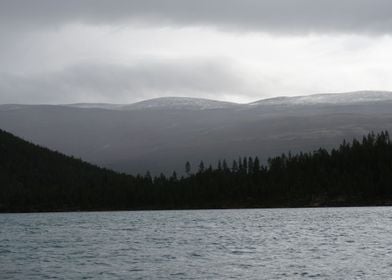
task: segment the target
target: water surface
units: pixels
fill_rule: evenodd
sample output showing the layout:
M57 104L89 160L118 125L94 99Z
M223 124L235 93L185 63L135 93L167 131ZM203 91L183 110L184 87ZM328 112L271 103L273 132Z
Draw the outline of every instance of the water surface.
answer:
M392 208L388 207L372 208L267 209L178 211L100 212L19 214L0 214L0 279L389 279L392 274Z

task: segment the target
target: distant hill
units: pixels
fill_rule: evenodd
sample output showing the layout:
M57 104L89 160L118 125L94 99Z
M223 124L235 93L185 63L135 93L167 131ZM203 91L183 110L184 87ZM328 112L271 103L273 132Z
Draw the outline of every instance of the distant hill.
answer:
M163 97L139 102L126 106L122 106L122 110L141 110L152 109L161 110L159 109L168 110L202 110L221 109L238 107L239 104L228 102L219 101L199 98L179 97Z
M269 104L293 106L294 105L325 105L329 104L342 105L368 103L379 102L392 101L392 93L388 91L360 91L356 92L352 92L333 94L318 94L306 96L285 97L281 97L265 99L248 104L254 106L259 105L265 105Z
M321 147L329 149L338 145L345 139L350 140L373 131L392 130L392 92L362 91L358 92L335 94L323 94L294 97L282 97L262 100L248 104L240 104L202 99L171 97L154 99L132 104L84 104L62 105L0 105L0 128L38 144L82 159L97 165L132 174L144 174L148 169L154 174L164 173L169 175L174 170L184 174L184 164L188 159L194 167L201 159L208 163L216 164L218 160L224 158L231 160L243 155L257 155L263 163L267 158L290 150L294 153L312 151Z

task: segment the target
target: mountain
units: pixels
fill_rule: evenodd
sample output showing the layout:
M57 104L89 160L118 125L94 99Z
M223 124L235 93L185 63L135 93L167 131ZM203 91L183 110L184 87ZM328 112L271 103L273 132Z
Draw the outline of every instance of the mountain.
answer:
M291 152L310 151L323 147L328 149L339 144L345 139L350 140L355 137L361 137L371 131L392 130L392 92L378 92L364 91L359 92L265 99L248 104L239 104L202 99L182 98L160 98L127 105L98 104L88 105L0 105L0 127L30 141L98 165L129 173L145 173L147 169L156 174L161 171L170 174L174 169L184 173L184 163L189 160L195 170L201 159L207 164L216 164L217 160L225 158L229 160L247 155L258 155L263 163L267 158L290 150Z

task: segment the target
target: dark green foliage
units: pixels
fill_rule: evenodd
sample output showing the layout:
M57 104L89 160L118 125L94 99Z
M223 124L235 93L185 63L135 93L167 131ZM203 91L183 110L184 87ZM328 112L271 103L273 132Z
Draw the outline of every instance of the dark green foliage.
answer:
M350 143L344 142L340 147L331 151L320 149L312 153L288 154L269 159L267 166L261 165L258 158L242 157L229 164L223 158L215 168L205 168L204 162L200 162L198 171L192 174L189 161L185 166L187 177L178 178L175 171L169 178L162 174L153 178L148 171L144 176L134 176L116 173L29 143L0 130L0 211L54 211L79 210L159 209L210 208L245 207L287 207L310 206L392 205L392 144L387 131L376 135L372 133L363 138L361 142L355 140Z
M185 168L185 173L188 175L190 175L191 171L191 166L189 160L187 163L186 161Z
M199 173L200 173L204 172L205 168L204 163L202 160L199 165Z
M77 159L33 145L0 130L0 210L15 211L58 210L117 208L126 208L130 201L137 199L134 195L138 179L122 174L118 174L112 171L94 166Z
M232 172L234 173L238 172L238 165L236 160L234 160L232 164Z

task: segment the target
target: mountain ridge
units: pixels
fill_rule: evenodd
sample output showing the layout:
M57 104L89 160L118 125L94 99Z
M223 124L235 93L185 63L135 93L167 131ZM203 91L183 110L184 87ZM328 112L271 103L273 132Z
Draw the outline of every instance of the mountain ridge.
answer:
M280 96L261 99L247 103L240 103L203 98L188 97L184 96L183 97L171 96L148 99L132 103L119 104L117 103L82 103L60 104L0 104L1 107L7 107L11 109L16 109L28 106L62 106L83 109L97 109L120 110L162 109L168 108L175 109L198 109L202 110L211 109L241 108L250 106L265 105L286 105L291 104L295 105L322 104L338 104L361 103L365 102L392 101L392 91L361 90L357 91L337 93L320 93L308 95L284 96Z
M65 153L98 165L129 173L162 172L169 174L174 170L183 171L185 162L189 161L196 167L202 159L207 164L214 164L219 159L231 160L246 155L258 155L261 161L265 161L268 157L288 151L296 152L301 151L307 152L320 147L331 148L346 140L365 135L372 131L392 130L392 104L389 100L390 92L382 93L376 96L375 92L349 93L346 99L350 101L351 96L357 96L359 101L339 104L333 102L325 103L323 98L314 97L319 103L305 102L292 103L266 102L256 106L242 105L226 108L200 109L200 104L190 109L167 107L127 110L92 108L88 109L54 105L0 105L0 128L40 145ZM335 100L336 96L329 95L328 98ZM169 102L174 99L164 99Z
M264 99L259 100L254 102L248 103L248 105L258 105L267 103L270 104L288 104L288 103L300 105L311 104L336 104L334 105L343 104L356 103L380 101L386 101L384 100L392 101L392 91L353 91L355 92L335 93L324 93L308 95L292 96L281 96L272 98Z

